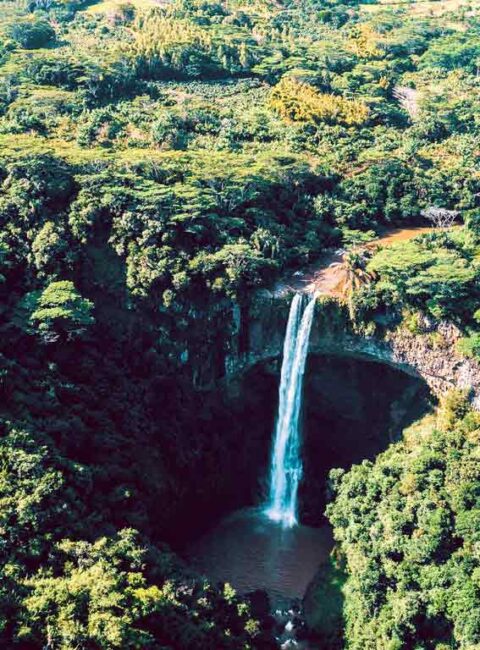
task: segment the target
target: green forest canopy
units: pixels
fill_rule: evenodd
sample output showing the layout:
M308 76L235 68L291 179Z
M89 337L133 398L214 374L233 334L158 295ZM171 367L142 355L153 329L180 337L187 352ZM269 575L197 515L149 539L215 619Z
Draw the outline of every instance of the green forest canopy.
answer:
M179 512L198 498L204 505L228 487L223 440L210 424L222 405L201 405L192 387L192 365L212 348L228 346L231 304L249 305L255 288L269 286L287 269L304 267L326 250L392 226L426 224L422 213L432 207L458 211L460 228L449 233L437 232L355 259L365 280L350 300L357 327L395 327L416 314L454 321L465 335L458 353L480 355L479 298L480 15L475 2L378 3L250 0L86 3L79 0L31 0L0 3L0 373L5 403L1 414L2 586L0 590L0 646L63 648L264 648L265 634L245 601L190 576L166 547ZM346 592L346 644L353 648L476 648L480 632L472 614L479 606L477 501L480 479L475 463L479 425L474 414L456 410L454 418L392 448L373 465L361 466L336 481L337 496L330 515L350 572ZM389 526L388 548L366 528L384 512L378 526ZM186 349L198 356L180 363ZM204 491L197 495L197 477L202 476Z

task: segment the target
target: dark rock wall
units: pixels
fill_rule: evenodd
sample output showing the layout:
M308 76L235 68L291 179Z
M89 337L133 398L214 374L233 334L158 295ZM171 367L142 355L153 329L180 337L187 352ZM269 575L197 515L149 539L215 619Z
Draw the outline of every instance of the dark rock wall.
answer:
M310 353L358 358L374 361L399 369L412 376L422 378L435 395L439 396L454 387L470 390L474 405L480 409L480 364L474 360L461 358L456 349L456 344L462 333L452 323L441 323L430 331L415 335L403 330L397 330L382 336L366 336L354 332L345 309L332 301L323 302L319 300L310 340ZM289 296L277 297L269 291L259 291L249 311L244 312L230 343L225 358L225 375L227 379L245 371L261 361L281 357L290 300ZM238 343L240 339L244 342L241 348Z

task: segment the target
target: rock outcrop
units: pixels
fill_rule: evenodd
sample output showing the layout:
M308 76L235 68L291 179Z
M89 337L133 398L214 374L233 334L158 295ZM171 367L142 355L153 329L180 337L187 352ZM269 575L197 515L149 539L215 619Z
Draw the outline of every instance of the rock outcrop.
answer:
M455 325L445 322L435 326L425 323L421 333L413 334L400 327L380 335L369 335L355 333L345 309L331 300L324 302L319 301L310 341L310 352L314 354L348 356L374 361L395 367L413 376L422 378L437 397L452 388L458 388L470 390L474 406L480 410L480 364L473 359L462 358L455 348L461 333ZM278 297L266 290L258 294L249 311L242 319L236 310L236 327L225 358L225 371L226 379L245 372L255 365L281 356L290 297Z

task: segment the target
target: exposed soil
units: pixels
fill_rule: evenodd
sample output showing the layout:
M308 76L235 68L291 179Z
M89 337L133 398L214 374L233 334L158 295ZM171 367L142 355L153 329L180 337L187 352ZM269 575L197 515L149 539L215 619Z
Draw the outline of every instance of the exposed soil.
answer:
M277 292L281 293L292 290L340 298L345 297L345 289L347 282L347 269L345 263L345 257L348 253L343 249L328 252L303 272L296 272L282 281L277 288ZM371 250L411 239L417 236L431 231L433 227L414 227L412 228L398 228L389 230L376 239L358 248L357 250Z

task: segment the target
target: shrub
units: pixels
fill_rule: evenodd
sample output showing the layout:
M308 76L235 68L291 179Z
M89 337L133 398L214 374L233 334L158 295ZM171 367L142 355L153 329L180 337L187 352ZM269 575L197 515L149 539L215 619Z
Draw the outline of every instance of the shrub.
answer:
M56 37L55 31L46 20L28 19L11 25L8 31L8 35L20 45L27 49L36 49L50 45L55 41Z
M294 121L317 123L325 122L334 124L359 125L366 122L369 112L367 107L361 100L351 100L331 94L321 93L309 84L300 82L292 78L285 77L272 89L270 104L283 118Z
M54 342L61 338L66 339L75 338L83 334L88 326L93 324L94 320L92 315L93 303L81 296L70 281L57 281L49 284L34 303L35 308L31 316L31 320L35 325L38 332L46 342Z
M62 57L54 57L51 55L47 57L40 57L36 58L27 65L26 70L27 75L36 83L40 85L51 85L60 87L69 90L73 90L78 86L78 82L82 75L85 74L85 70L79 64Z
M188 136L186 130L186 120L169 112L160 116L155 122L152 127L152 137L155 144L161 147L167 147L175 149L181 149L185 147Z
M478 505L480 474L478 459L478 414L470 411L464 392L454 391L442 406L444 413L436 422L430 416L406 432L404 441L393 445L373 462L365 461L345 474L334 475L335 502L328 507L327 513L334 527L335 536L346 559L348 576L344 591L345 595L346 646L352 650L371 648L439 648L441 643L464 650L476 648L480 642L480 593L478 589L479 561L477 551L480 520Z
M457 350L462 356L467 357L480 359L480 333L473 333L468 336L461 338L457 343Z
M60 225L51 221L47 221L42 227L35 238L32 243L32 256L34 265L40 274L54 273L60 268L66 257L71 257L71 252L69 249L69 243L65 236L65 232Z
M424 333L424 325L422 315L420 312L405 310L402 316L402 324L411 334L416 335Z

